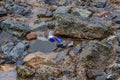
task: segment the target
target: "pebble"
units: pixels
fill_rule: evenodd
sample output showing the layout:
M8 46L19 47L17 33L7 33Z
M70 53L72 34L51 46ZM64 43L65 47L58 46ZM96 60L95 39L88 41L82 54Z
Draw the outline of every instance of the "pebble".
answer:
M82 48L80 46L76 46L72 49L74 50L74 54L76 54L81 51Z
M98 0L100 1L96 2L94 6L98 8L104 8L106 6L106 2L108 1L104 0Z
M32 32L32 33L27 34L26 37L27 40L33 40L37 38L37 34Z
M73 47L74 45L74 41L72 41L68 43L67 47Z
M0 17L7 15L7 13L6 9L2 8L0 8Z
M77 15L87 18L89 17L94 13L86 9L82 9L81 7L81 9L77 8L73 8L72 10L72 14L79 14Z
M97 80L106 80L106 77L104 76L98 76L94 79Z
M64 14L68 13L69 9L69 8L65 6L61 6L59 7L58 7L54 13L55 14Z

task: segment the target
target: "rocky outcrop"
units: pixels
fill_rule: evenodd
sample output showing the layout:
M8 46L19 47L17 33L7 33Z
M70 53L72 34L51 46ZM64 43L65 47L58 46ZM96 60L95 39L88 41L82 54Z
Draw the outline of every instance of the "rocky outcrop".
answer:
M97 39L104 38L112 34L113 34L113 30L110 26L100 23L93 23L88 19L89 20L85 19L82 19L81 17L70 15L72 14L59 14L55 16L56 19L58 23L57 27L55 29L55 34L63 35L73 37L82 38L93 39Z

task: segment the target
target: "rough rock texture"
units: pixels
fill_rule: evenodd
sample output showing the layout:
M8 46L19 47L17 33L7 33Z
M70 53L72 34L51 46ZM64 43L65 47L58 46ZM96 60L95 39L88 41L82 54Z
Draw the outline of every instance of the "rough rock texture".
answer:
M55 16L57 20L58 24L58 25L55 30L55 34L64 35L72 37L83 38L91 39L98 38L96 39L100 38L104 38L112 34L113 33L113 29L109 26L101 23L90 23L89 19L87 20L80 18L82 17L75 16L68 14L60 14Z
M90 41L92 42L88 42L90 43L85 47L81 53L81 55L79 57L77 68L77 72L78 70L77 74L79 75L78 78L79 78L83 77L84 78L80 80L88 80L86 79L88 78L84 79L87 69L100 70L105 70L105 68L111 64L113 64L114 60L116 56L116 53L115 55L114 50L112 46L105 44L101 42L95 41ZM102 63L102 67L101 65Z

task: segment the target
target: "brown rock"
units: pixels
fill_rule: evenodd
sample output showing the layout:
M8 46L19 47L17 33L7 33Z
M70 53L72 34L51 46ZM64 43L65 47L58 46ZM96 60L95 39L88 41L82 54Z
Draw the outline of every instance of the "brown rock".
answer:
M24 59L25 64L32 67L37 68L41 66L42 65L53 65L54 63L54 61L48 56L50 55L47 55L41 52L35 52L37 53L32 53L26 56Z
M26 39L28 40L32 40L37 38L37 34L35 33L30 33L26 35Z
M57 7L56 5L52 5L48 7L48 10L53 11L54 11L58 8Z

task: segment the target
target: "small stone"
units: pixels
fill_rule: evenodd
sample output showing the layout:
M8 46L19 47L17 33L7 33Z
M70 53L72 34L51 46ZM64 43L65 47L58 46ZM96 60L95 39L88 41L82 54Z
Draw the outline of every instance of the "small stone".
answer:
M39 11L37 14L38 17L45 17L47 12L47 9L43 8L39 8L38 12Z
M74 50L74 54L76 54L81 51L82 48L80 46L76 46L72 49Z
M9 54L11 56L15 58L15 59L20 58L21 58L27 54L26 50L25 52L26 44L23 42L18 42L16 46L13 48Z
M53 11L54 11L58 8L57 7L56 5L52 5L48 7L48 10Z
M41 52L45 53L49 53L53 51L56 47L55 44L48 41L34 40L36 41L32 41L28 50L28 51L32 53L40 51Z
M37 34L35 33L30 33L26 35L26 39L29 40L33 40L37 38Z
M64 51L58 52L54 59L57 63L58 62L62 60L68 55L69 55L69 50Z
M116 52L119 53L120 53L120 46L116 46Z
M105 74L103 71L99 70L88 70L88 72L87 73L89 78L93 78L97 76L101 76Z
M73 47L74 45L74 41L72 41L68 43L67 47Z
M18 76L19 77L25 78L29 77L33 77L35 74L35 70L25 66L17 66L16 69Z
M54 13L55 14L64 14L68 13L69 10L70 9L65 6L61 6L59 7L58 7Z
M46 17L51 17L53 14L51 11L47 10L46 15Z
M10 42L5 45L1 46L1 48L3 52L3 53L8 55L13 48L15 44L12 42Z
M116 35L119 43L120 45L120 33L117 33Z
M7 15L7 11L3 8L0 8L0 17Z
M104 76L98 76L94 79L97 80L106 80L106 77Z
M51 5L55 5L56 4L56 0L45 0L45 3Z
M46 31L47 29L47 24L45 22L41 22L36 24L31 28L31 31L37 31L41 30L42 31Z
M73 8L72 10L72 14L78 14L80 16L87 18L91 16L92 14L92 12L86 9Z
M96 2L94 6L98 8L104 8L106 6L106 2L108 1L104 0L98 0L100 1Z

